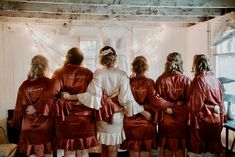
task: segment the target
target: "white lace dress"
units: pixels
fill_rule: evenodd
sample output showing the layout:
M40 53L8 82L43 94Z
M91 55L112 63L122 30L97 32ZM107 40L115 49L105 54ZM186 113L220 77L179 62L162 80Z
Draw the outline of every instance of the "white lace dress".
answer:
M90 83L88 87L86 92L78 95L78 100L86 106L97 110L101 108L101 104L102 90L107 93L108 96L113 97L118 96L118 99L121 106L123 106L124 110L123 112L115 113L113 117L113 125L103 121L97 121L97 138L100 142L102 144L108 145L112 145L121 144L125 138L125 135L123 127L123 122L124 114L129 117L141 112L144 110L143 107L138 104L135 100L132 94L130 86L130 81L126 73L122 71L117 68L107 69L108 68L104 68L94 71L93 79Z

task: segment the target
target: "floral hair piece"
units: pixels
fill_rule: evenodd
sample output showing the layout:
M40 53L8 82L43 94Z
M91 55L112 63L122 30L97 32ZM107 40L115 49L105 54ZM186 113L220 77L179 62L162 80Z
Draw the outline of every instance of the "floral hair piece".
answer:
M100 52L100 56L104 56L110 54L111 53L115 53L111 50L113 49L108 49Z

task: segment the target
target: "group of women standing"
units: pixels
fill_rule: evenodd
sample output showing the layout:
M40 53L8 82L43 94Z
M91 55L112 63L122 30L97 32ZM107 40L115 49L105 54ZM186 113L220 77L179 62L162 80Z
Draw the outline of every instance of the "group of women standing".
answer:
M159 156L170 157L185 157L187 147L190 156L214 155L219 155L221 150L220 134L223 122L223 116L221 85L214 75L207 55L195 55L192 70L195 75L193 82L183 74L182 61L181 55L177 52L169 53L165 66L165 71L155 82L146 76L148 68L147 59L143 56L137 56L132 63L132 70L133 74L129 78L126 73L115 66L117 55L114 49L110 46L106 46L100 50L99 55L100 62L103 67L97 70L93 73L88 69L82 66L83 59L83 54L79 48L71 48L67 53L65 63L63 67L55 71L51 79L46 77L46 72L48 67L48 63L46 58L40 55L33 57L29 74L27 80L23 82L19 89L12 125L21 128L21 134L18 146L19 153L24 154L28 156L34 154L39 157L44 156L51 156L52 151L63 149L65 157L75 156L80 157L89 157L88 149L102 143L102 148L101 157L116 157L119 149L124 149L129 151L131 157L150 157L152 149L159 147Z

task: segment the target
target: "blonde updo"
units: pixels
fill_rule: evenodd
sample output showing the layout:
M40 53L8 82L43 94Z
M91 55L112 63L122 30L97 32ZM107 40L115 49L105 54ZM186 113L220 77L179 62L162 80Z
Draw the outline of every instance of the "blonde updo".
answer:
M100 53L99 58L100 56L100 61L101 65L106 66L104 67L110 68L114 67L116 60L117 56L115 51L112 47L108 46L103 47L100 51Z
M204 54L198 54L200 55L195 55L193 61L192 72L194 72L196 74L204 72L212 72L213 74L213 69L208 56Z
M31 62L31 66L30 70L28 74L28 78L32 80L36 80L39 76L45 75L45 73L48 68L48 62L47 58L41 55L37 55L33 57Z
M176 52L174 52L170 53L167 57L167 60L165 64L165 72L172 72L177 71L181 73L183 73L183 65L182 67L183 63L182 58L180 53Z
M147 59L143 56L138 56L133 60L132 65L132 69L133 73L138 74L143 74L148 70L148 66Z

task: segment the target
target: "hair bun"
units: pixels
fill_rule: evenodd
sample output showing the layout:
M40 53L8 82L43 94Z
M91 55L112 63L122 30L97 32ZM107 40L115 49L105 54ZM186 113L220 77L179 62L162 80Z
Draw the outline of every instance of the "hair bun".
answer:
M116 59L117 56L115 51L112 47L108 46L103 47L100 51L100 63L108 68L110 68L114 66Z

